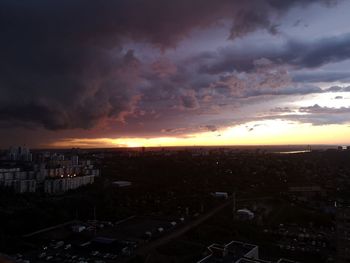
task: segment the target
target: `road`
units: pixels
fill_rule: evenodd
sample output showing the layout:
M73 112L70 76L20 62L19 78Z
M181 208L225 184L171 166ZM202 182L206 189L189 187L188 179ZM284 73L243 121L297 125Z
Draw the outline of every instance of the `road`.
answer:
M184 226L177 229L167 235L166 235L155 240L139 248L136 252L136 254L143 255L147 254L148 253L152 250L170 241L179 237L187 232L193 228L199 225L226 207L233 204L232 201L233 201L233 197L229 197L223 204L221 204L210 211L204 214L198 218L194 220L189 222Z
M25 238L30 237L35 235L49 231L55 229L66 226L67 225L79 223L81 222L77 220L71 220L73 221L69 221L64 223L49 227L33 232L22 236Z
M233 208L233 196L230 196L226 201L198 218L194 220L189 222L184 226L177 229L167 235L163 236L139 248L136 252L136 254L141 255L145 255L156 248L167 243L172 240L177 238L184 234L193 228L196 227L216 214L222 210L232 204L232 210ZM248 201L265 200L271 199L271 197L261 197L257 198L236 199L236 203L244 201Z

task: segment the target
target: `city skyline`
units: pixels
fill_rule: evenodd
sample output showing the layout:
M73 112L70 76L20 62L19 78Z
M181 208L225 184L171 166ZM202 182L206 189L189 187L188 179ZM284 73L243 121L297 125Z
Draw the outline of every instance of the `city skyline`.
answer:
M342 0L289 0L285 1L265 0L241 1L237 0L147 1L84 1L30 2L5 0L0 3L1 17L0 29L5 40L0 43L0 139L0 148L22 144L32 148L192 146L310 144L344 145L350 143L350 37L348 13L350 2Z

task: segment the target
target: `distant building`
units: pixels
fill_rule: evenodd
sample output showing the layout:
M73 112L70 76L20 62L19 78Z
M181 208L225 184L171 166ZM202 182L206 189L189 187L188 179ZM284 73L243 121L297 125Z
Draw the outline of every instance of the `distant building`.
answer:
M25 147L21 146L12 146L8 149L7 154L7 159L13 161L22 161L31 162L32 160L32 154L31 154L29 149Z
M91 161L86 159L80 160L77 154L65 159L65 154L46 152L37 153L35 160L32 160L32 155L27 147L10 147L6 154L6 158L0 168L0 186L11 188L17 193L33 192L42 191L48 193L59 193L74 189L84 185L90 184L94 182L95 177L100 175L100 170L95 168Z
M341 151L343 151L348 150L346 151L350 150L350 146L338 146L338 150Z
M15 184L15 191L18 193L22 193L29 192L33 193L37 191L37 184L36 180L17 180Z
M86 175L84 176L69 177L63 178L56 178L45 180L44 185L44 191L45 193L54 194L66 192L66 191L78 188L85 185L92 184L94 181L95 176L93 175Z
M15 192L19 193L32 192L36 192L37 188L37 183L33 172L29 171L22 171L21 168L16 167L14 168L0 168L0 185L6 187L12 188Z
M0 183L3 186L12 188L17 193L33 192L32 193L36 192L37 188L36 180L5 180Z
M73 166L79 165L79 157L76 155L71 157L71 161Z

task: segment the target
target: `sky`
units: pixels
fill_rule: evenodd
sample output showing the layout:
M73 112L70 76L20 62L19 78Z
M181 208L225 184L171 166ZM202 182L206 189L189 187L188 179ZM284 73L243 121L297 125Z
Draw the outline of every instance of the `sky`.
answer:
M51 1L1 0L0 5L0 141L0 147L23 145L36 148L55 147L110 147L232 145L323 144L350 144L350 20L348 15L350 1L344 0L168 0L69 0Z

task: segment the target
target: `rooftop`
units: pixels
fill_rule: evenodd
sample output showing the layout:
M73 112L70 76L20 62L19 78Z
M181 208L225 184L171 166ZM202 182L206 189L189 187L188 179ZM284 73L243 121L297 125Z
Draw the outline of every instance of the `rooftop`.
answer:
M243 258L239 260L238 259L237 263L271 263L271 261L269 261L258 259L253 259Z
M236 241L233 241L225 245L217 244L213 244L208 247L208 248L211 253L210 255L204 258L197 263L214 262L224 262L222 263L231 262L235 262L244 257L248 255L251 251L258 247L257 246L250 244L240 242ZM243 262L245 261L240 261Z

